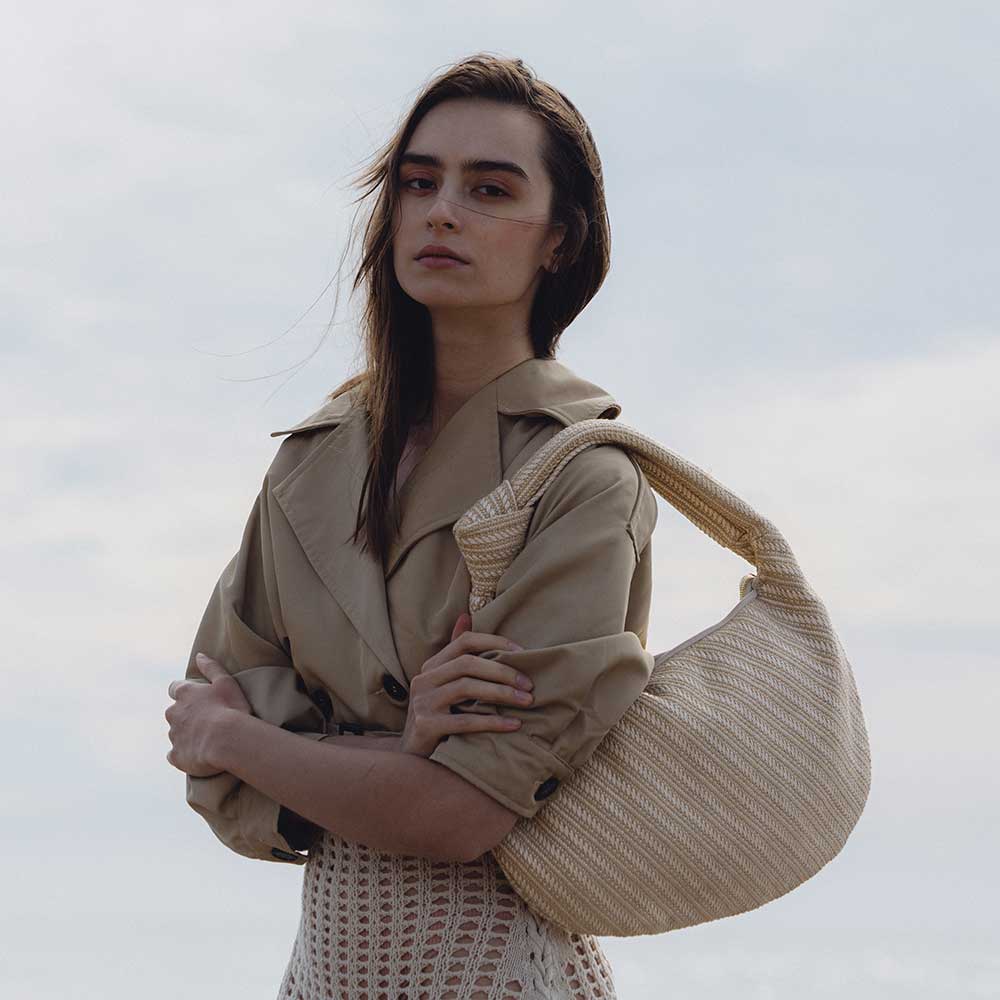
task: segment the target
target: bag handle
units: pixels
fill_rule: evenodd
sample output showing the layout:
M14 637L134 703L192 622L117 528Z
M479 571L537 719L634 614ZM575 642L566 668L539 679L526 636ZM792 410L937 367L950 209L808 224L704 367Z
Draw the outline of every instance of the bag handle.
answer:
M787 542L773 523L703 470L620 420L594 418L581 420L564 428L538 449L516 473L470 507L453 526L454 535L468 567L472 584L470 611L478 610L495 597L497 582L523 546L534 506L564 466L586 448L602 444L616 444L629 452L648 479L650 487L710 538L756 566L757 576L745 575L740 584L740 597L750 588L790 606L823 607L808 585Z

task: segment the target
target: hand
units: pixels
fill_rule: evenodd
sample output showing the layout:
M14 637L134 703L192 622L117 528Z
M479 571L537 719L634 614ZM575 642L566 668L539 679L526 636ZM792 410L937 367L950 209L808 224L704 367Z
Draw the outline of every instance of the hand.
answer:
M453 733L484 731L510 731L519 728L520 720L514 717L461 711L452 707L461 701L476 700L528 707L533 699L529 692L527 698L518 697L533 686L531 680L507 665L477 656L477 652L496 649L519 650L523 648L501 636L471 631L471 617L464 612L456 622L450 643L423 664L420 673L412 678L407 719L398 750L428 757L442 739ZM518 684L518 677L523 677L523 687Z
M214 753L221 724L233 710L252 715L252 710L238 683L220 663L199 652L196 657L196 665L209 683L196 679L172 681L167 694L176 701L168 707L164 714L170 724L169 735L173 747L165 757L173 766L193 777L210 777L223 772L213 765Z

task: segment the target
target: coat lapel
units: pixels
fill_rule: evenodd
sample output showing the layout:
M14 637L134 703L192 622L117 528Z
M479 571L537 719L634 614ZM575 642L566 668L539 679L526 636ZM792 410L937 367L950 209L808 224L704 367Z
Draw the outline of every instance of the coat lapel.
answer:
M622 408L602 388L579 377L555 359L529 359L514 366L480 389L456 412L432 442L400 489L401 529L390 549L386 569L388 579L412 546L429 533L454 524L466 510L501 483L503 475L498 413L513 415L532 413L550 415L565 425L600 415L618 416Z
M425 535L452 524L482 496L495 488L502 480L501 456L497 412L497 383L495 379L480 389L454 414L431 442L400 490L401 528L390 548L386 566L386 577L391 576L407 552Z
M555 359L529 359L508 370L473 394L444 426L417 463L400 490L401 528L389 551L385 568L351 541L370 449L362 411L352 408L353 391L344 394L290 429L271 432L273 436L326 427L331 429L325 440L272 491L315 571L381 664L403 684L408 683L395 648L387 612L386 582L408 552L423 536L454 524L469 507L500 484L503 475L498 414L546 414L567 425L593 417L617 417L622 407L599 386L580 378Z
M506 415L537 414L551 416L567 426L585 419L602 417L613 419L620 415L622 408L603 388L578 376L556 359L529 359L503 375L497 383L497 410Z
M352 623L353 627L383 667L405 686L408 682L396 651L388 618L384 574L379 562L351 541L368 460L368 434L362 411L349 406L348 393L334 401L342 404L333 412L319 411L291 429L273 432L271 436L326 427L330 429L325 439L303 462L271 490L316 573Z

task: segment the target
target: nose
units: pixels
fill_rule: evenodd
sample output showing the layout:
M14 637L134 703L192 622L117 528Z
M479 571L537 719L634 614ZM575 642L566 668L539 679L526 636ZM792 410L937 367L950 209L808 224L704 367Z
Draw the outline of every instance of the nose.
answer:
M440 192L432 197L431 202L427 210L427 221L432 228L437 228L442 226L454 229L460 224L454 205Z

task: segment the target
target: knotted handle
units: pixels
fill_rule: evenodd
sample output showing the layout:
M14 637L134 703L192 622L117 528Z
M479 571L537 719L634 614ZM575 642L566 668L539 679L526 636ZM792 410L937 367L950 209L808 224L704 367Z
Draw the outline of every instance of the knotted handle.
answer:
M787 543L772 523L706 472L622 421L596 417L570 424L545 443L516 473L470 507L453 526L453 533L469 569L472 586L470 610L478 610L495 596L497 581L523 546L534 506L564 466L587 447L612 443L629 451L654 490L705 534L757 567L757 589L769 579L788 590L812 594ZM741 582L741 597L748 577Z

